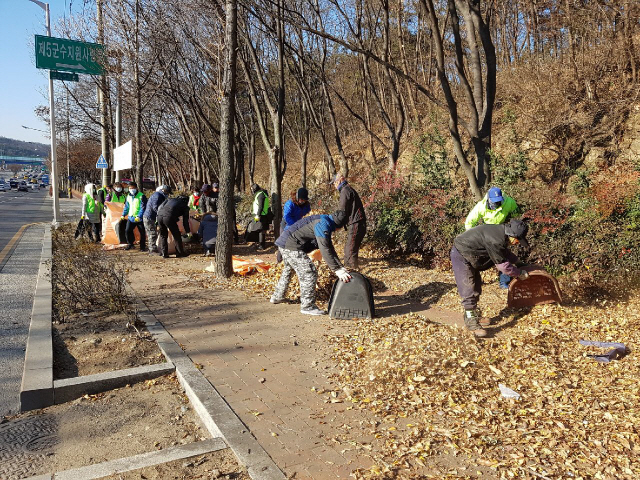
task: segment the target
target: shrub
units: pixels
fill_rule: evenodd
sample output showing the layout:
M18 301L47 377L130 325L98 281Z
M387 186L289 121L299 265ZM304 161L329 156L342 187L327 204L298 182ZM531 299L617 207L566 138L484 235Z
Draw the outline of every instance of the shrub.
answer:
M52 278L52 297L55 317L59 321L64 321L68 316L81 310L104 310L112 313L129 312L130 299L126 291L126 274L127 268L123 260L115 256L108 255L96 245L84 239L74 240L73 236L74 228L73 224L65 224L52 231L52 246L53 250L51 274Z

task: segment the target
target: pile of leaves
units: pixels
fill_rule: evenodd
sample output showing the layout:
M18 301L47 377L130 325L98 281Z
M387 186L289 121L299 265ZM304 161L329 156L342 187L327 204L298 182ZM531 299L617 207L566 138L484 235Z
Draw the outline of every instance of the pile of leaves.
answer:
M537 307L518 319L515 313L504 317L499 334L494 338L478 342L464 329L432 323L416 314L366 321L357 321L353 334L330 336L339 370L336 379L355 404L370 411L379 421L378 435L385 437L385 447L372 453L376 463L371 469L356 471L357 478L415 478L443 457L453 455L481 468L493 469L495 477L601 479L639 478L640 474L640 406L638 378L640 369L635 347L640 341L640 301L612 306L605 303L596 307L556 306ZM623 342L629 354L608 364L600 364L586 355L592 352L577 343L581 339ZM498 385L502 384L520 394L520 400L503 398Z
M234 275L229 280L220 280L210 273L189 273L190 281L198 284L205 288L225 288L243 291L248 295L257 295L268 298L274 293L276 285L282 273L283 263L269 263L270 267L268 271L244 276ZM336 278L324 262L314 262L318 270L318 280L316 288L316 300L320 303L328 302L333 284ZM285 299L293 301L298 301L300 293L299 284L296 274L292 271L291 278Z

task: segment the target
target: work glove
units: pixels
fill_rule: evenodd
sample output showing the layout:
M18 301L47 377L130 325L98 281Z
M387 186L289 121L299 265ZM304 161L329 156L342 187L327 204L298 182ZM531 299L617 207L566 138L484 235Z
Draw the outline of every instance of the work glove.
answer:
M344 282L348 283L352 277L345 268L340 268L335 272L339 279Z
M519 276L517 278L520 280L526 280L528 277L529 279L529 273L525 270L521 270L521 272Z
M260 221L260 216L255 216L254 219L256 222Z
M138 223L141 221L140 217L135 217L134 220L137 224Z
M83 214L81 217L81 220L84 220L85 218L85 217Z
M120 219L122 221L126 220L126 217L125 216L121 216Z

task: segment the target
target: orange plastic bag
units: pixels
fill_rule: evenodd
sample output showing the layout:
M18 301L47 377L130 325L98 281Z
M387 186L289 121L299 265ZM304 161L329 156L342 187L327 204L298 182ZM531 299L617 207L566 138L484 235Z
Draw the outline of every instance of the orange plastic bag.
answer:
M251 259L243 259L239 257L232 256L232 265L234 273L239 274L243 276L258 271L256 272L262 273L268 271L271 265L267 264L263 261L257 258Z
M117 232L118 224L120 221L125 204L116 202L105 202L105 208L106 218L103 219L102 226L102 243L105 245L119 245L120 243ZM135 242L139 242L140 236L138 229L134 229Z

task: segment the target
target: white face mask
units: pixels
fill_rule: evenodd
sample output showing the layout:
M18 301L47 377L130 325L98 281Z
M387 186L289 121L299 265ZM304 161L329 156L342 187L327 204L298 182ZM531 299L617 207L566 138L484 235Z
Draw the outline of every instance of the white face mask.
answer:
M114 188L117 193L118 191L118 193L122 191L122 188L120 187L116 187Z
M137 191L137 189L130 189L129 192L130 194L135 195L136 195Z

